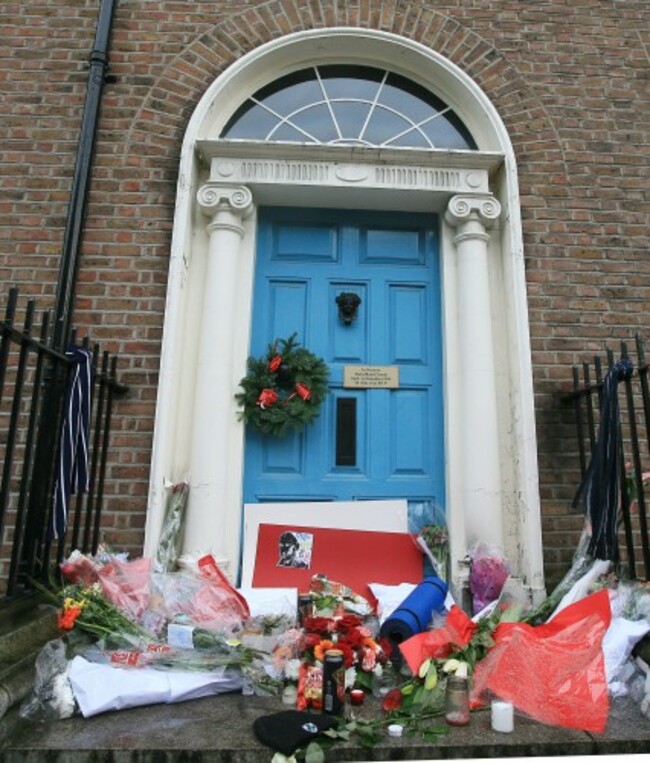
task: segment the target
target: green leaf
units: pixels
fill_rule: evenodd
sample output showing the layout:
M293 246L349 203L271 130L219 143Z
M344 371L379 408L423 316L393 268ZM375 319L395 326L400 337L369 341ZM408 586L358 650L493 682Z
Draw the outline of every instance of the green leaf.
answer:
M424 696L425 692L424 686L419 685L413 694L413 704L421 703Z
M306 749L305 754L305 763L325 763L325 754L323 750L320 745L316 742L310 742Z
M426 728L421 731L423 738L427 741L433 742L437 741L438 737L442 735L447 733L447 729L439 726L434 726Z
M372 677L369 673L362 671L358 671L356 676L355 683L356 687L370 690L372 687Z
M362 746L366 748L371 748L375 747L377 743L381 740L381 736L378 732L373 729L368 729L361 731L361 728L359 731L359 741Z

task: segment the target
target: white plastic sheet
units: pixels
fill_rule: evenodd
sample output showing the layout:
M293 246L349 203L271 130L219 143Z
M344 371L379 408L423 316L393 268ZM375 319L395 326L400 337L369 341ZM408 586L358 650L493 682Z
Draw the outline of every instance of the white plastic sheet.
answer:
M147 668L126 669L90 662L77 655L70 663L69 678L75 698L84 717L89 717L108 711L159 703L174 703L227 692L241 691L243 683L241 675L220 671L211 673L180 671L166 671Z
M650 630L650 623L645 620L633 621L627 620L621 617L615 617L612 621L604 637L602 645L605 663L605 669L609 691L615 696L626 695L624 667L629 658L634 647Z
M246 599L249 609L251 618L258 617L283 615L293 619L297 618L297 608L298 588L261 588L243 587L237 590Z

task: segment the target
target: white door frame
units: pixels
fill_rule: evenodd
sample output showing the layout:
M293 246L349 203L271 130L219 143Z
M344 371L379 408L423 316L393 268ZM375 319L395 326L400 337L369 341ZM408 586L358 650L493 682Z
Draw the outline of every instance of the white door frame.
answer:
M306 31L275 40L247 54L217 79L204 95L189 124L182 151L170 265L144 554L154 556L164 516L165 484L189 477L190 484L185 545L187 551L211 551L232 576L239 556L243 459L243 426L237 419L234 394L244 373L248 352L255 253L256 207L262 204L369 208L444 213L441 234L447 509L452 546L452 582L462 587L467 571L461 561L475 541L486 540L502 547L513 568L538 599L544 591L532 379L519 203L514 155L504 126L486 96L460 69L424 46L388 33L345 28ZM331 61L388 67L434 91L458 113L476 139L480 151L432 151L303 146L219 141L218 135L228 117L247 95L291 70Z

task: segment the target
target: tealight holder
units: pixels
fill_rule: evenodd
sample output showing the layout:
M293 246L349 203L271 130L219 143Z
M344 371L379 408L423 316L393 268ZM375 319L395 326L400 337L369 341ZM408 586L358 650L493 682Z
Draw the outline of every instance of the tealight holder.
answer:
M353 705L358 706L363 704L365 699L365 692L361 689L352 689L350 692L350 703Z

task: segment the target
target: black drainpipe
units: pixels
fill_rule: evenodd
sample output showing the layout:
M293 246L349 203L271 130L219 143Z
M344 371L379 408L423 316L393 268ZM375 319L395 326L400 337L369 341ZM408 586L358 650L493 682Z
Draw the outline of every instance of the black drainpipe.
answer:
M100 0L100 7L93 48L90 57L88 84L81 126L60 264L51 346L57 352L64 353L70 336L79 253L87 202L100 100L108 66L108 49L115 7L118 0ZM50 559L50 548L45 537L45 527L50 513L59 425L65 394L65 375L61 367L53 363L45 369L43 383L43 403L41 409L21 556L23 569L37 571L40 565L40 574L46 578ZM60 539L56 555L59 562L62 558L65 539Z
M101 96L108 69L108 52L114 14L117 0L101 0L93 48L90 57L88 82L84 110L80 132L74 173L62 250L54 318L54 328L52 341L53 349L64 351L71 328L79 251L85 216L94 151L94 144Z

